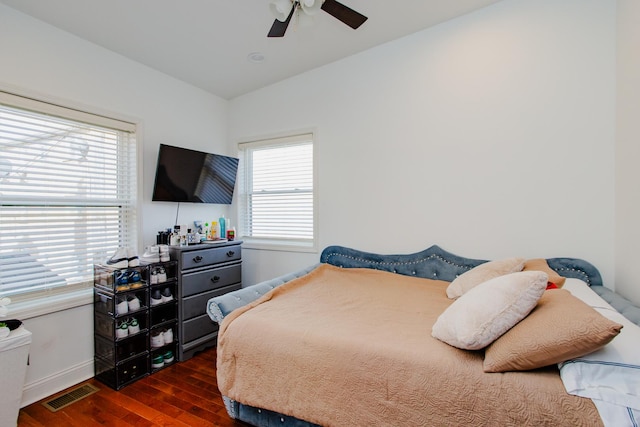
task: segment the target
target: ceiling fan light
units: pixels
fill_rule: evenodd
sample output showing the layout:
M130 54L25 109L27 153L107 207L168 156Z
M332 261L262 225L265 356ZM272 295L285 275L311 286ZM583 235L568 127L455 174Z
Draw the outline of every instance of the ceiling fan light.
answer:
M309 15L313 15L315 14L320 10L324 0L301 0L300 5L305 14Z
M291 0L271 0L269 5L271 12L276 19L282 22L286 21L291 10L293 6Z

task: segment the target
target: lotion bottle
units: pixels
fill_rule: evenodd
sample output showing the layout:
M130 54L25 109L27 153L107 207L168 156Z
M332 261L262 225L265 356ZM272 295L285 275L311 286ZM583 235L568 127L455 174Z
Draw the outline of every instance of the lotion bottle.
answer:
M226 236L226 220L224 216L221 216L219 219L219 224L220 230L219 234L220 238L225 238Z

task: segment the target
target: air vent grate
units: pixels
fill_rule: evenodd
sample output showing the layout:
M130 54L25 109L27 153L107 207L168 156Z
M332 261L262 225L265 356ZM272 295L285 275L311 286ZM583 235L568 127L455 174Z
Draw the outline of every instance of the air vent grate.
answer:
M64 394L43 403L46 408L53 412L55 412L80 400L98 391L98 388L90 384L85 384L69 391Z

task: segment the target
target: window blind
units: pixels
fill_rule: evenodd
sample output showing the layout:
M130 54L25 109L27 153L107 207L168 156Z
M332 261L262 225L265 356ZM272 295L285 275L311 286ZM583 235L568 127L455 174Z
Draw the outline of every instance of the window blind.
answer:
M240 201L239 205L240 227L239 233L242 238L257 242L261 241L273 244L287 244L313 246L315 237L315 214L313 134L303 134L283 138L271 139L239 144L242 159L240 173Z
M137 186L135 125L101 116L0 92L0 292L2 296L22 294L29 292L91 285L93 263L102 263L121 246L136 248L137 244L136 211Z

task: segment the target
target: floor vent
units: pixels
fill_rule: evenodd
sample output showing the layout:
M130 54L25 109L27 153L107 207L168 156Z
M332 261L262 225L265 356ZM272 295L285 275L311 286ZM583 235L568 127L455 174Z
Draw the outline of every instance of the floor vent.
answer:
M43 403L46 408L53 412L55 412L80 400L100 390L94 386L90 384L85 384L69 391L64 394Z

